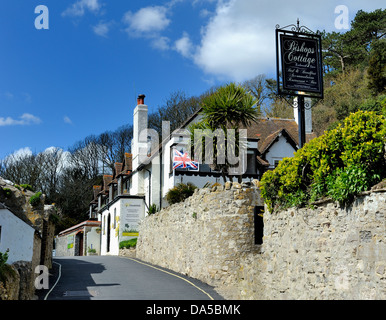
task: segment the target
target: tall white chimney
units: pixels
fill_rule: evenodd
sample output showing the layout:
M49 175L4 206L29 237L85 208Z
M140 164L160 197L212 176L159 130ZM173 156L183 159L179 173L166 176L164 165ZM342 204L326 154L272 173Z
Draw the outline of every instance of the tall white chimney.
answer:
M142 154L147 151L147 136L148 114L148 106L144 104L145 95L139 95L137 99L137 105L134 110L133 115L133 128L132 151L132 170L134 173L132 177L130 190L130 194L137 195L144 195L144 170L139 171L135 172L141 163Z
M148 106L144 104L145 95L138 95L137 101L137 105L134 110L133 117L133 129L132 152L133 157L132 168L133 171L137 169L140 164L140 152L143 153L144 147L147 151L147 134L144 134L145 130L147 130L148 124Z

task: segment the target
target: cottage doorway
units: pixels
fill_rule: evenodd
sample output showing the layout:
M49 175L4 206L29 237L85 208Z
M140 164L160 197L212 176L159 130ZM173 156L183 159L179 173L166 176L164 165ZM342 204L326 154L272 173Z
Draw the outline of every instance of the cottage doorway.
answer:
M84 242L83 231L81 231L76 234L76 243L78 244L77 247L77 251L75 255L78 256L83 256L84 244Z
M107 239L106 244L107 244L106 248L106 252L109 252L110 250L110 236L111 220L111 216L109 212L107 222Z

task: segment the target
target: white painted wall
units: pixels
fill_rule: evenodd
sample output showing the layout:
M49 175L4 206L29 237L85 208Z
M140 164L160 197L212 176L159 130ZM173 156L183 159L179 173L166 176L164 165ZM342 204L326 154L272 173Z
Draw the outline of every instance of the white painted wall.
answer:
M96 232L99 227L92 227L91 230L86 233L86 242L87 246L86 250L86 254L88 254L88 249L95 249L97 254L100 255L101 251L100 240L100 233Z
M171 146L175 141L173 137L165 146L162 153L163 161L162 160L163 166L163 184L162 197L165 197L168 190L174 186L174 174L170 172L171 161L172 161L170 154Z
M119 219L120 215L120 199L112 205L104 210L102 214L101 238L101 255L118 255L119 252L118 233L117 231L118 223L116 219ZM107 251L108 230L110 230L110 249L108 253ZM110 224L108 224L108 217L110 213Z
M281 160L286 157L293 157L294 153L296 150L287 142L285 137L281 135L276 143L273 144L266 155L266 159L270 164L270 166L274 166L275 160Z
M20 219L7 209L0 209L0 224L1 228L0 243L0 252L4 253L9 247L8 259L7 263L11 264L17 261L32 261L33 253L34 234L35 230L30 226Z
M101 218L101 255L106 255L107 251L106 251L107 233L107 228L109 228L109 226L107 226L107 216L109 212L109 211L105 209L105 210L102 211Z
M133 198L121 198L111 205L108 209L106 208L102 213L101 238L101 247L100 249L101 255L119 255L119 243L122 241L137 237L132 235L128 235L127 231L135 229L138 230L139 221L145 217L145 208L143 199ZM107 244L108 228L110 228L110 251L107 253ZM111 217L110 225L107 225L108 217L109 213ZM115 225L114 222L114 211L115 213Z

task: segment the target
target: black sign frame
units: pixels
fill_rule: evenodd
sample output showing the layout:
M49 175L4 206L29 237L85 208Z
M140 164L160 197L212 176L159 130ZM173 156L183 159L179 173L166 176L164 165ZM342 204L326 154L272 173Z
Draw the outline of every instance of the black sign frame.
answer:
M291 30L292 31L276 28L276 51L277 73L277 87L279 96L298 96L322 99L324 95L323 84L322 51L321 44L321 35L309 32L302 32ZM292 60L298 59L299 61L289 61L288 56L289 53L293 53ZM295 43L290 45L284 43L287 41ZM304 81L310 81L304 85ZM293 76L296 74L300 76Z

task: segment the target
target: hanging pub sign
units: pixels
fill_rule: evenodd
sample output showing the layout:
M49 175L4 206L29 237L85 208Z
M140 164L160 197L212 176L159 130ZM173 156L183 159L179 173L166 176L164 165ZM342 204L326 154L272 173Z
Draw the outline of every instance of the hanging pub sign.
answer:
M323 84L321 50L321 38L319 34L291 31L276 28L277 74L278 92L282 95L300 95L319 98L323 98Z

